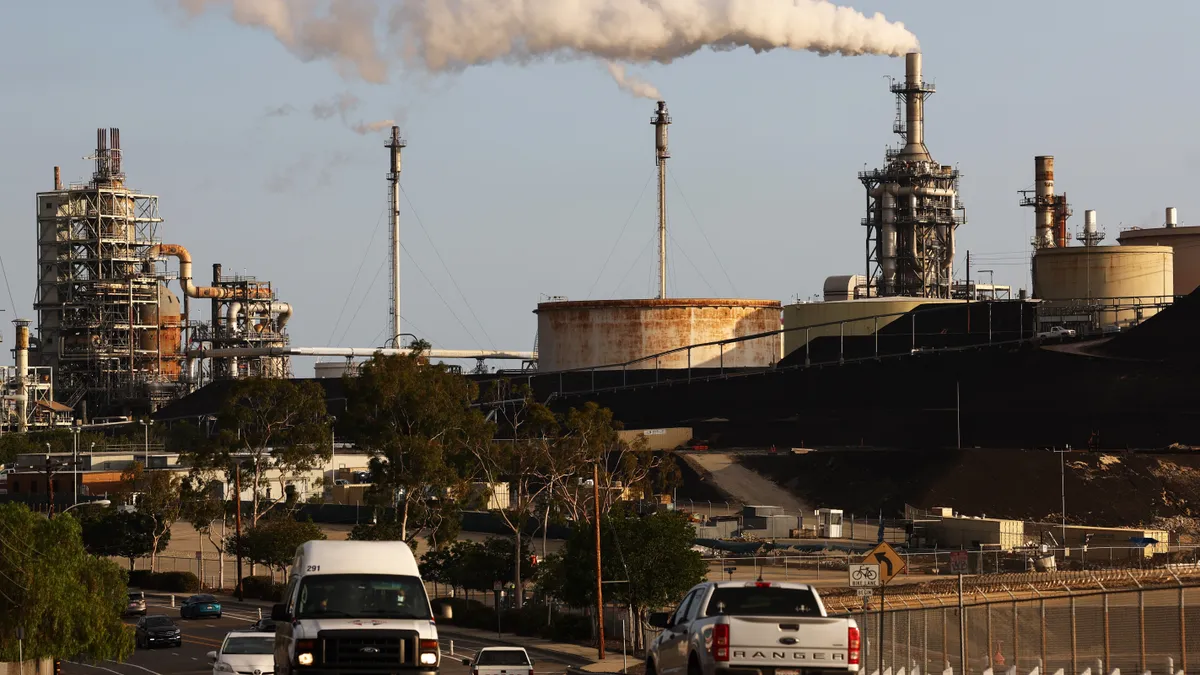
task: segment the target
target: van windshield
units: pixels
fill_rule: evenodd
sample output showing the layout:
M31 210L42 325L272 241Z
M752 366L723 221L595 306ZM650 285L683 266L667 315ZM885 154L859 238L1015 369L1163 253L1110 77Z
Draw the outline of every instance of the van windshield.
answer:
M327 575L308 575L301 580L296 604L296 618L383 618L426 620L433 618L422 581L416 576L384 575L331 574Z

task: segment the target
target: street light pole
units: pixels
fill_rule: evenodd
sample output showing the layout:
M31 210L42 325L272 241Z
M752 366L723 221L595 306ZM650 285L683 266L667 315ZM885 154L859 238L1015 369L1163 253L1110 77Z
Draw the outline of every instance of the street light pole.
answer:
M72 427L71 429L73 436L73 485L74 489L73 502L73 506L78 504L79 465L78 452L78 442L80 430L78 427Z

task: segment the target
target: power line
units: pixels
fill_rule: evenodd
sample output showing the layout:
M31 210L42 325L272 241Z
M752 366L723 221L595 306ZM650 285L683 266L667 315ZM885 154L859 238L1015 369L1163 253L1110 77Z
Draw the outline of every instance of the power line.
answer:
M686 197L681 186L668 165L668 172L687 208L715 259L719 267L730 284L735 296L740 295L737 290L729 275L701 225L699 220Z
M476 315L473 309L449 268L442 257L436 245L431 238L411 200L402 186L398 184L420 228L433 249L439 261L446 272L455 288L474 320L478 324L490 345L495 349L495 345L486 330L486 328ZM427 282L433 287L432 282L426 277Z
M675 248L682 254L684 258L692 267L697 273L705 284L713 294L715 296L718 294L714 287L707 279L703 273L695 263L690 258L684 249L674 237L668 233L668 236Z
M621 286L630 273L645 254L649 248L651 243L657 240L657 232L655 232L647 241L640 253L634 260L627 271L621 278L612 294L614 297L619 291Z
M639 195L625 222L622 227L617 239L614 243L599 272L596 279L588 291L587 298L590 299L591 295L599 281L619 244L641 201L654 175L651 173L647 178Z
M344 341L355 320L366 301L370 297L370 293L378 278L388 261L386 256L381 263L377 270L354 313L348 323L344 332L339 340L339 343Z
M421 276L425 279L427 283L461 327L475 344L477 348L482 348L478 340L453 309L433 284L414 257L402 244L401 246L402 250L417 269Z
M349 303L359 280L367 258L372 249L373 243L381 229L383 215L387 208L386 204L381 210L371 237L360 262L350 289L347 293L346 299L331 330L330 336L327 341L327 347L332 344L333 337L344 315L345 310Z

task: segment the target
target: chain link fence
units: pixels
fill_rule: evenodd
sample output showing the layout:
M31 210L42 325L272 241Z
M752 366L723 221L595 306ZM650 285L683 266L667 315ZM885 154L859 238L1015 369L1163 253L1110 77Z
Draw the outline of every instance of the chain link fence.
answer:
M843 615L857 619L864 642L864 672L885 675L912 675L949 672L966 675L1024 675L1028 674L1107 675L1115 672L1185 674L1190 659L1200 658L1200 586L1180 585L1173 588L1140 588L1104 591L1075 592L1031 598L974 602L968 597L960 608L957 600L939 596L924 602L923 608L860 611Z

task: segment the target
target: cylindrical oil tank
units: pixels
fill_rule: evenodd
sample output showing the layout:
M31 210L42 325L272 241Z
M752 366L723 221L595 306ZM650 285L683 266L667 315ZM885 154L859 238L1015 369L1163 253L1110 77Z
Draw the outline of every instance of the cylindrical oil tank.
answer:
M605 367L619 370L627 362L627 369L688 368L689 351L683 350L655 359L637 360L681 347L781 330L781 302L771 300L737 299L669 299L546 302L538 305L538 367L542 372ZM689 362L692 368L727 368L768 367L778 362L781 355L779 334L747 341L692 349Z
M1034 259L1034 296L1049 305L1070 308L1100 307L1098 319L1101 325L1126 325L1152 315L1156 310L1139 306L1170 302L1174 294L1173 251L1168 246L1088 246L1037 250Z
M899 318L903 314L923 305L965 303L961 300L908 297L884 297L852 300L800 303L789 305L783 308L783 322L785 330L783 344L785 356L803 347L809 341L825 336L864 336L873 334Z
M1176 294L1183 295L1190 294L1200 286L1200 226L1177 226L1168 228L1164 227L1140 229L1136 228L1122 231L1118 236L1118 242L1123 247L1165 246L1173 248L1173 287Z
M182 364L181 358L182 340L181 304L179 298L167 288L166 284L158 284L158 306L148 305L143 306L140 311L140 323L145 326L158 326L157 330L148 328L141 330L140 348L150 351L157 350L161 357L160 375L171 381L179 380Z
M335 379L340 378L346 375L357 376L360 363L355 361L349 361L345 359L340 359L332 361L319 361L314 364L314 374L317 379Z

